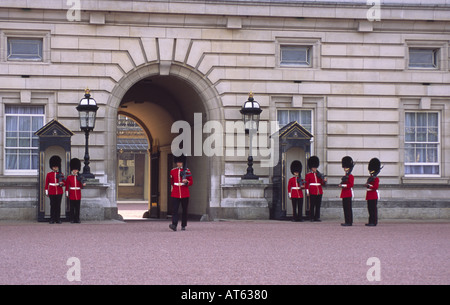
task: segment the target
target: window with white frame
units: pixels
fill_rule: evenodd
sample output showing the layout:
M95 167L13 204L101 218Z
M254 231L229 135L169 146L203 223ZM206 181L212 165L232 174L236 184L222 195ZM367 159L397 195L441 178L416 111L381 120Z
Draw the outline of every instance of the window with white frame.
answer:
M440 175L439 156L440 137L439 126L439 112L405 112L405 175Z
M281 128L291 122L296 121L311 133L313 133L312 128L312 110L303 110L293 109L289 109L287 110L278 110L277 113L277 118L279 126L279 128Z
M43 61L43 38L35 38L13 37L7 37L7 61Z
M10 174L35 174L38 167L38 137L33 134L44 125L44 106L27 106L5 105L5 138L5 158L4 165L5 173Z
M296 45L280 45L280 66L285 66L308 67L312 67L312 52L313 48L312 46Z
M419 68L428 69L439 69L439 53L440 49L436 48L410 47L409 50L409 68L416 68L421 69Z

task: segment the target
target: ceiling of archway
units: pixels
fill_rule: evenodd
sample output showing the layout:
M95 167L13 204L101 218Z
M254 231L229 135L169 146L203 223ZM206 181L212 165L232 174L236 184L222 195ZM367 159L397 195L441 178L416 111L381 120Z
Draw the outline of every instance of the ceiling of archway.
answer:
M145 125L148 130L151 134L151 138L158 140L160 145L168 145L176 135L171 133L171 125L178 120L187 120L193 127L194 113L202 112L205 119L205 111L201 99L197 93L186 81L174 76L154 76L142 80L138 82L130 88L123 98L119 108L119 112L132 115Z
M204 114L205 112L201 99L197 93L188 83L181 79L173 76L153 76L140 81L130 88L122 99L121 108L124 106L130 107L131 104L150 103L156 104L169 112L173 118L174 121L179 120L185 120L192 124L193 122L193 113L200 112Z

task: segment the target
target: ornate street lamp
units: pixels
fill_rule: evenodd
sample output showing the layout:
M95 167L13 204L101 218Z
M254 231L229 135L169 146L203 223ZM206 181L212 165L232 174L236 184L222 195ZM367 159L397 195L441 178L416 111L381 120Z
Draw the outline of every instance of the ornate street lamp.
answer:
M88 147L89 145L89 133L95 128L96 115L98 108L96 101L91 97L89 89L86 89L84 98L81 99L78 106L76 108L79 113L80 129L85 132L85 147L84 164L82 176L86 179L92 179L96 177L90 172L89 162L90 164L90 159Z
M245 102L240 111L244 124L245 128L245 132L249 134L249 150L248 163L247 173L241 179L259 179L259 176L254 175L253 170L252 144L253 136L258 130L260 115L262 111L258 102L253 99L253 93L250 93L247 101Z

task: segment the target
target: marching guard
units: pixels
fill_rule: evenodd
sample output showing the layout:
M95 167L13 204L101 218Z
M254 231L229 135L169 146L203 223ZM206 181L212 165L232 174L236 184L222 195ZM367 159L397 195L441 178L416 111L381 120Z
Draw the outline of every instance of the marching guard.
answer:
M345 222L340 225L344 226L352 226L353 221L352 206L352 199L354 195L353 192L354 181L354 177L351 173L354 167L353 159L349 156L344 156L341 161L342 167L345 171L345 175L343 176L339 185L342 189L341 190L340 198L342 198L344 214Z
M50 224L55 224L53 223L61 224L60 216L61 210L61 202L64 191L63 192L63 187L65 184L64 175L61 171L61 159L58 155L53 155L49 161L49 165L52 170L51 172L47 173L45 183L45 194L49 197L50 201Z
M320 209L323 193L322 186L326 184L327 180L323 174L318 171L318 168L320 164L320 159L316 156L311 156L308 160L308 167L311 171L305 176L306 186L306 193L310 200L310 221L320 222Z
M83 177L79 173L81 166L81 161L77 158L73 158L70 162L71 175L68 176L66 180L66 196L70 201L70 205L71 223L80 223L80 210L81 194L81 190L86 184Z
M303 222L302 216L303 202L303 193L302 189L305 189L304 185L305 181L301 179L302 163L298 160L294 160L291 164L290 168L291 172L294 176L289 179L288 184L288 195L292 202L293 213L293 217L292 221L296 221ZM296 212L298 207L298 213Z
M170 179L172 187L171 195L172 205L172 224L169 225L169 228L176 232L179 218L178 212L180 204L182 207L182 217L181 230L184 231L187 225L187 221L189 198L190 197L189 188L193 183L192 175L190 170L186 166L186 157L183 155L175 158L175 162L177 167L172 169L170 172Z
M377 176L382 169L380 160L377 158L372 158L369 162L368 168L370 175L368 179L366 184L365 184L367 188L366 197L368 209L369 217L368 224L367 222L366 226L376 226L378 221L377 210L377 202L379 198L379 194L378 190L379 186L379 179Z

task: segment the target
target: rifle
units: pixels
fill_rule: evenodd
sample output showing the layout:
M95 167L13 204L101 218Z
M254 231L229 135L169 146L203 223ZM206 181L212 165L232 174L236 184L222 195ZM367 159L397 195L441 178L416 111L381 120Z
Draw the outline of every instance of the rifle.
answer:
M183 167L180 174L182 179L182 180L187 179L188 175L187 170L186 172L187 166L187 158L183 164ZM188 185L188 183L186 182L183 184ZM191 176L190 173L189 176Z
M348 172L341 178L341 183L339 184L346 184L348 182L349 176L351 173L354 167L355 163L353 163Z
M380 173L384 166L382 166L378 171L374 171L367 180L366 184L364 185L368 186L367 185L372 183L375 179L379 173Z
M317 170L316 169L316 174L319 179L323 179L322 180L324 184L325 186L327 182L325 181L326 175L325 175Z
M306 183L301 177L301 176L300 174L297 178L297 182L299 186L300 187L304 187L302 186Z
M58 183L61 183L59 184L63 183L64 175L64 174L58 171L56 174L56 179L58 179Z
M81 175L77 174L76 179L83 185L86 181L86 180L83 175Z

